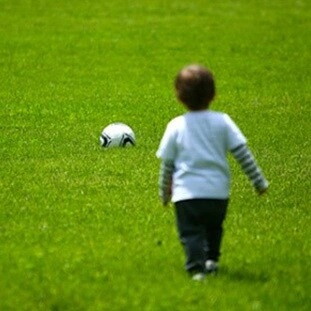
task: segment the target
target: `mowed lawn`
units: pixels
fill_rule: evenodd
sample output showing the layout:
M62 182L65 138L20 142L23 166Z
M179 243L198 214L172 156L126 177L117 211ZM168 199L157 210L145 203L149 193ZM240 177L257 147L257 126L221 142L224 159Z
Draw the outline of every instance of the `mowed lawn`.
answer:
M310 310L310 168L310 3L305 0L244 0L238 1L170 0L74 0L0 0L0 310L306 310ZM175 101L172 85L174 76L181 67L194 62L210 66L216 77L218 94L212 109L228 112L249 139L249 144L271 184L269 192L265 197L257 197L248 181L231 158L233 178L230 208L226 223L220 274L199 284L190 280L183 269L183 252L177 238L173 207L162 208L157 196L158 161L155 153L166 124L172 118L184 112L183 107ZM102 150L97 140L103 127L117 121L127 123L134 129L138 140L135 148Z

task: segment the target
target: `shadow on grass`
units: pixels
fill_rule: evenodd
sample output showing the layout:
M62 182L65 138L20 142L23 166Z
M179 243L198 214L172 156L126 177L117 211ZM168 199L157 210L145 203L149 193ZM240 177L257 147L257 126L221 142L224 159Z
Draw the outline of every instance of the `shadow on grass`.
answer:
M264 283L268 281L269 280L269 276L261 271L255 272L257 273L244 269L237 270L235 269L231 269L227 267L222 267L219 274L234 281L241 282L255 282Z

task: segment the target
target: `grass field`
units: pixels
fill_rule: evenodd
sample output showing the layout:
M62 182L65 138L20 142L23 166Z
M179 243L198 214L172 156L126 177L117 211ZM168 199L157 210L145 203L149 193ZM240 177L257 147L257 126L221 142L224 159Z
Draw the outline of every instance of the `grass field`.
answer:
M310 4L305 0L223 0L219 1L153 0L74 0L0 0L0 284L0 310L280 310L310 310L310 170L310 62ZM226 223L220 274L201 284L193 283L183 271L183 253L177 239L173 208L163 209L157 197L158 162L154 154L167 122L185 110L175 100L172 85L174 74L183 66L192 62L204 64L212 69L217 79L218 95L212 109L228 112L247 136L252 149L271 184L270 193L260 199L256 196L246 178L232 159L233 180L230 210ZM130 149L102 150L97 143L102 127L114 121L126 122L136 131L137 147Z

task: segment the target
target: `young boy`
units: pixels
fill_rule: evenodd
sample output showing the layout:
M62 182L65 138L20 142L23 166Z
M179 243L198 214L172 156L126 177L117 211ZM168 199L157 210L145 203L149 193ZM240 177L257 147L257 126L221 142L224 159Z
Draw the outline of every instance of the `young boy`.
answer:
M228 150L235 157L259 194L263 194L268 189L268 183L256 163L252 154L247 146L247 140L238 127L227 114L213 111L207 110L215 95L215 85L212 73L207 69L198 65L191 65L182 69L175 78L175 86L177 98L184 104L188 112L170 121L167 127L157 152L157 157L162 160L159 179L159 193L164 205L167 205L170 200L175 204L178 232L186 254L186 269L195 280L202 280L206 273L217 273L222 235L222 225L225 218L229 199L229 189L230 177L227 156Z

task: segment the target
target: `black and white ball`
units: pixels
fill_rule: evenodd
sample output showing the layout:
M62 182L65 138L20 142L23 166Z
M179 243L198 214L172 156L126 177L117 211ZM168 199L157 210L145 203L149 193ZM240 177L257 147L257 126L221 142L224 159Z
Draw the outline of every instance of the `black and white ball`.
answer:
M100 141L100 145L105 148L120 147L127 147L134 146L135 144L135 135L133 130L127 125L123 123L112 123L103 129L99 139Z

